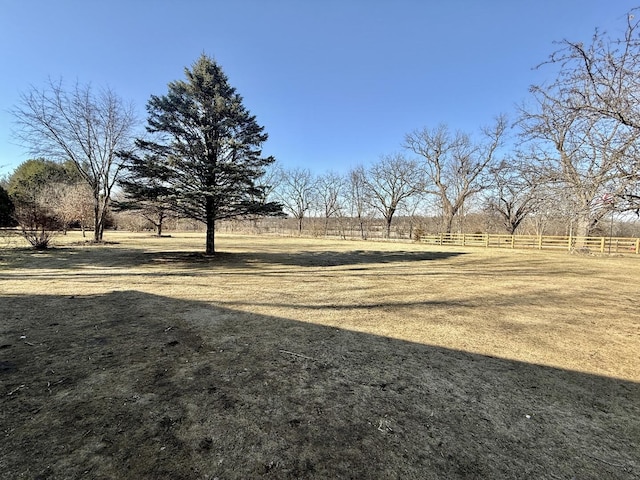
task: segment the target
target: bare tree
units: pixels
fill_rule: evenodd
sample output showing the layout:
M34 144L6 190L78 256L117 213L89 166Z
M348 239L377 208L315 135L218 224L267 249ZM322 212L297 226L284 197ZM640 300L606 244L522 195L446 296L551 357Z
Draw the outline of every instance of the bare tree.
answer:
M259 191L260 197L257 199L265 203L271 201L276 194L276 191L282 179L282 170L278 162L276 161L264 167L264 174L257 180L260 187Z
M102 241L105 223L108 211L112 189L123 166L116 152L129 149L136 120L132 105L126 105L111 89L103 89L96 93L90 86L77 84L70 90L65 90L62 83L50 80L43 90L33 87L21 95L20 102L12 111L16 125L15 136L31 153L60 161L71 160L76 166L82 178L90 187L93 195L94 231L94 241Z
M616 198L624 196L628 189L637 183L635 179L624 174L621 167L633 162L640 138L640 132L610 118L596 115L575 106L583 101L583 97L556 84L545 87L532 87L533 103L522 107L519 122L522 137L533 153L539 182L551 184L553 188L562 190L562 196L569 202L576 228L575 233L579 236L588 236L593 232L599 222L616 204L601 202L603 195L611 195Z
M422 218L422 215L425 204L426 196L421 193L407 198L401 203L399 214L406 216L409 225L408 236L410 238L414 238L414 231L416 226Z
M87 228L90 226L93 219L93 204L94 200L92 191L88 184L84 183L76 183L69 186L63 193L60 208L68 212L73 212L69 216L72 222L78 224L82 232L83 237L85 237Z
M275 194L279 202L281 202L285 210L295 218L298 222L298 234L302 234L303 223L303 219L312 206L315 184L315 180L309 169L294 168L290 170L284 169L280 171L280 179Z
M380 213L385 220L385 234L386 238L390 237L391 226L393 217L402 202L415 195L422 193L424 186L422 174L416 161L410 160L399 154L383 156L368 169L366 177L367 195L371 206Z
M358 166L349 171L347 179L348 185L348 199L351 210L351 216L357 220L361 238L366 240L367 236L365 229L365 224L368 217L368 211L370 203L367 191L367 174L363 166Z
M427 181L426 192L437 196L442 209L444 232L451 233L454 217L462 211L468 199L489 186L485 175L490 165L494 162L496 153L503 141L507 126L506 117L499 116L492 127L482 129L483 140L474 143L469 135L461 132L451 133L448 127L443 125L431 130L426 128L408 134L405 138L405 148L420 156Z
M318 207L322 210L322 214L324 218L324 234L327 235L330 218L339 216L343 208L345 181L343 177L336 173L330 171L319 176L316 181L315 185Z
M93 200L91 191L86 183L67 183L57 182L44 185L41 191L42 198L46 198L50 209L55 215L59 222L64 234L66 234L69 227L75 223L79 224L84 234L87 222L91 215Z
M640 41L638 35L640 21L635 18L636 7L626 17L626 27L622 38L612 38L605 32L596 29L589 44L578 41L563 40L559 42L560 48L553 53L545 64L556 64L560 66L560 72L552 87L575 99L571 107L575 111L580 111L581 115L588 114L609 118L635 129L640 129ZM541 87L532 87L538 91Z
M625 132L626 136L638 134L640 130L640 38L638 34L640 30L640 22L636 17L637 7L627 14L624 32L621 37L614 38L605 32L596 29L591 41L587 43L565 40L559 42L560 47L541 65L552 64L559 66L560 70L554 82L549 86L532 86L532 92L538 97L543 97L548 101L570 99L571 101L563 106L579 119L590 118L592 123L604 119L620 124L617 130L618 136L627 129L634 133ZM615 192L615 207L618 211L631 210L640 211L640 161L638 155L625 155L617 158L615 167L618 171L616 182L619 186L609 189Z
M278 162L274 161L273 163L265 166L263 175L256 180L257 189L256 194L252 196L252 200L256 202L265 204L276 201L277 193L278 188L282 179L282 170ZM248 215L247 219L251 221L254 231L258 232L260 229L260 219L264 218L264 215L258 214ZM280 215L272 215L275 216L286 216L283 211Z
M541 199L540 184L528 167L528 161L521 158L510 158L489 169L491 187L487 190L486 201L486 206L489 212L497 213L508 234L514 234L523 221L531 214L536 211Z

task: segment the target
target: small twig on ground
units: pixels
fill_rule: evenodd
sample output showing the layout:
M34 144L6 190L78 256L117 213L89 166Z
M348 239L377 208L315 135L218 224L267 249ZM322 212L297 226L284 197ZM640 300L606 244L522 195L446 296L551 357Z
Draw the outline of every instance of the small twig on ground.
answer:
M24 343L29 346L34 346L36 345L30 342L25 341Z
M26 386L24 383L8 393L7 396L11 396L12 395L18 391Z
M305 355L281 349L280 352L281 353L292 355L297 357L302 358L309 360L315 361L316 359L309 357Z
M600 458L590 454L585 454L588 456L603 463L613 467L620 468L626 471L626 469L627 469L625 465L613 463Z

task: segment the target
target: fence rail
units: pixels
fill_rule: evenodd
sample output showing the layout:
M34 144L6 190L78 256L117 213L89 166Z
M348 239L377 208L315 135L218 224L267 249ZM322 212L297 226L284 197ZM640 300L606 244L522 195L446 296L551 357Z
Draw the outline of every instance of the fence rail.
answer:
M512 235L472 234L450 234L442 233L433 235L424 235L419 238L422 243L435 245L472 246L491 248L554 250L597 252L602 253L623 253L640 254L640 238L616 237L596 237L562 236Z

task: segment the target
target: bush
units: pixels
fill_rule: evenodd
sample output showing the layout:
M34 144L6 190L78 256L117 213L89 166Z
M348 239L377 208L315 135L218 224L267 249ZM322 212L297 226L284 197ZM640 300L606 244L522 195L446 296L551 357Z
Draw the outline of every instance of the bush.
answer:
M48 248L55 235L62 227L61 223L55 215L48 208L40 202L18 202L15 206L15 216L21 231L23 237L37 250L43 250Z
M427 233L425 229L421 227L415 227L413 233L413 237L415 241L420 241L422 236L426 235Z

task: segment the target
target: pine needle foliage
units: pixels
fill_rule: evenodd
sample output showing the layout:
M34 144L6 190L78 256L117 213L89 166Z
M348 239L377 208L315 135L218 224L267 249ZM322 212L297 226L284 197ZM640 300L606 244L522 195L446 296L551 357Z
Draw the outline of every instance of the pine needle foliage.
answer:
M279 204L266 201L265 186L259 184L266 167L276 160L270 156L262 156L262 145L269 137L243 104L243 99L230 84L223 70L214 60L203 54L185 73L186 78L168 83L168 92L162 96L151 96L147 106L147 130L154 140L138 140L137 145L142 154L132 162L134 167L128 180L130 193L136 194L131 182L162 192L162 202L169 205L176 215L197 220L207 224L206 254L215 254L215 224L218 220L259 215L278 215L283 210ZM138 189L138 197L148 200L150 192Z

